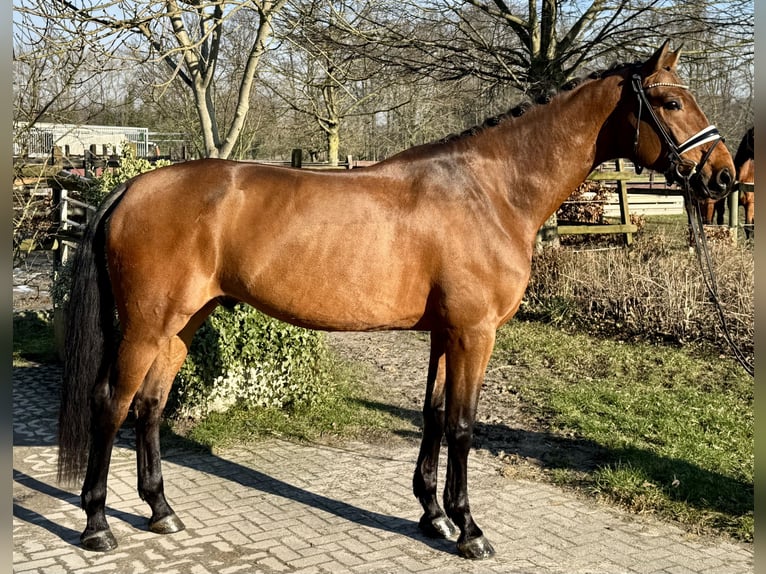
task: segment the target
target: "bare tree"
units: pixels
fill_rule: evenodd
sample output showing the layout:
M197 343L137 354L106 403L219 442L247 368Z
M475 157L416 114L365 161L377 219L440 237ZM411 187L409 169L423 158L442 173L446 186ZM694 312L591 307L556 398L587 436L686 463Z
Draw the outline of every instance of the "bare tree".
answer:
M74 24L41 17L33 17L22 5L14 8L13 21L13 136L14 160L13 209L13 258L16 262L29 250L37 248L42 238L47 237L51 224L50 215L53 204L47 192L49 177L56 173L37 158L33 161L28 160L30 155L50 154L54 144L51 134L38 129L38 123L45 121L70 121L89 117L94 110L94 93L101 86L102 72L109 67L92 59Z
M753 33L753 6L750 0L700 0L696 1L646 0L591 0L586 2L555 0L521 3L504 0L404 0L389 2L385 17L377 20L375 31L367 34L367 54L386 62L444 80L474 76L489 84L512 85L533 98L544 97L547 92L580 74L584 68L608 65L618 57L628 61L642 58L666 38L673 37L678 44L702 38L707 47L698 57L725 56L752 61Z
M134 69L150 69L152 99L167 103L163 115L187 123L195 117L198 124L200 155L223 157L248 153L259 146L254 134L274 115L275 105L264 98L268 113L251 114L251 97L267 97L256 88L267 83L282 100L282 105L311 117L333 150L337 149L341 123L372 134L384 127L390 137L398 119L418 122L418 92L440 84L470 89L464 96L476 111L492 113L525 95L535 99L587 69L602 68L614 62L640 59L667 36L684 45L689 79L706 104L727 117L734 131L752 115L753 37L753 0L587 0L545 0L523 3L506 0L375 0L219 0L51 0L16 0L16 11L27 16L27 25L59 30L49 38L58 44L76 37L82 47L69 58L82 54L86 61L104 63L118 55ZM76 69L77 61L60 61L60 70ZM408 102L401 114L382 112ZM466 110L466 124L478 121ZM449 101L450 114L455 113L457 103ZM35 94L35 90L23 90L25 98ZM24 55L35 60L36 49ZM424 133L419 124L408 128ZM456 129L445 122L444 132Z
M74 122L88 118L105 107L98 97L104 87L102 80L113 62L96 58L90 50L83 29L74 23L58 18L49 5L42 5L40 11L31 12L23 3L14 7L13 48L13 99L14 141L18 148L25 148L25 136L41 121L65 121Z
M371 11L372 3L366 2L356 3L354 11L348 8L352 1L314 0L310 2L291 4L282 15L283 24L279 26L279 37L283 44L271 63L274 73L267 83L276 95L290 108L311 117L324 135L328 162L332 165L338 165L341 140L340 132L343 122L351 118L362 116L369 118L402 105L408 98L395 102L385 96L391 86L402 80L402 72L395 76L387 71L385 64L368 59L339 39L361 36L358 31L364 27Z
M232 152L246 120L256 72L271 39L273 18L284 6L286 0L177 0L138 2L133 0L99 1L79 5L73 0L55 0L51 3L43 0L23 0L25 13L44 21L73 22L77 28L71 32L87 43L90 53L113 57L117 53L135 63L162 61L167 72L164 83L180 82L191 92L200 126L205 154L210 157L228 157ZM246 57L241 62L241 67L234 76L221 62L221 54L225 51L226 27L232 18L242 13L250 15L249 22L253 25ZM224 70L230 79L235 76L238 84L234 112L224 126L219 119L215 88Z

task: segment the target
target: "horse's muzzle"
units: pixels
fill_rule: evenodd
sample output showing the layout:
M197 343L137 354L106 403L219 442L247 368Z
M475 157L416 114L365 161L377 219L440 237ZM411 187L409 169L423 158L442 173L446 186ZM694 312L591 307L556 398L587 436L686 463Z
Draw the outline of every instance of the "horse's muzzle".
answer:
M730 194L734 188L734 177L730 169L725 167L719 170L711 177L706 177L701 174L696 174L692 179L692 186L701 197L716 200L724 198Z

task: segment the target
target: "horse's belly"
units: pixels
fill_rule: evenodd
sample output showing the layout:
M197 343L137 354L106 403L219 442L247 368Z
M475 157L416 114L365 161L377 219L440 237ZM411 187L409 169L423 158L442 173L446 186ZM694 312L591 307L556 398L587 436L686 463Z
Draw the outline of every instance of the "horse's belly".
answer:
M388 289L376 289L373 284L352 283L341 281L334 285L298 278L272 282L249 289L238 298L271 315L297 325L310 328L328 330L376 330L413 327L422 321L426 313L427 293L403 293Z
M240 270L235 280L222 287L225 292L283 320L306 327L329 330L369 330L413 327L424 319L431 283L424 269L422 256L414 253L405 256L405 250L387 241L370 242L352 235L343 242L286 243L266 254L252 253L238 262Z

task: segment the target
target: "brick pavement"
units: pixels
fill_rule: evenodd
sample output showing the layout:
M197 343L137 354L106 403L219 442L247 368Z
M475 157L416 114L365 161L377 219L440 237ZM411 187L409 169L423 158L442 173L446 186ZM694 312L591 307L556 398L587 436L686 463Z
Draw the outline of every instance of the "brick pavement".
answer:
M79 488L64 488L55 482L56 459L55 428L58 368L50 366L14 368L14 468L13 571L18 573L135 572L194 574L221 573L405 573L644 574L737 574L754 572L752 546L690 535L673 526L593 503L549 485L502 477L496 458L482 451L471 454L470 481L473 512L498 552L490 561L470 562L456 556L453 542L427 540L418 531L419 506L410 491L416 451L414 447L398 445L383 449L359 443L340 448L268 440L251 447L208 453L178 445L166 450L163 465L167 496L188 529L165 537L146 531L147 508L135 491L135 459L128 430L122 430L110 470L108 517L120 547L108 554L90 553L77 546L85 515L79 508Z

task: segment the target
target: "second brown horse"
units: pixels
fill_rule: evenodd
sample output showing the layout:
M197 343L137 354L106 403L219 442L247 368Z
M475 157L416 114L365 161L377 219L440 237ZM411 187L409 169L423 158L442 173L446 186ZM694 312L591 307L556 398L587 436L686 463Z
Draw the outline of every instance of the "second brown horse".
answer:
M741 139L734 157L736 184L739 190L738 205L743 207L744 213L744 222L743 226L746 239L754 239L754 170L754 126L751 126ZM700 202L703 223L708 224L724 225L726 203L725 199L705 199Z

